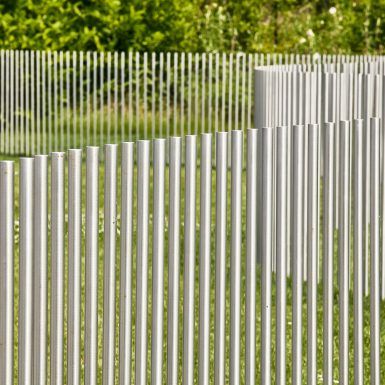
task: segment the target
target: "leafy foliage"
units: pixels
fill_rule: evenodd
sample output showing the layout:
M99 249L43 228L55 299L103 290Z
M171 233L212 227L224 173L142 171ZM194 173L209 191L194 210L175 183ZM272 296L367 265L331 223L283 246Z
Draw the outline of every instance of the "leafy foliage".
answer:
M0 40L2 48L26 49L79 50L107 50L172 51L180 50L201 51L240 51L318 53L384 53L385 26L383 20L385 0L339 0L332 2L325 0L272 0L268 2L261 0L222 0L215 2L208 0L0 0Z

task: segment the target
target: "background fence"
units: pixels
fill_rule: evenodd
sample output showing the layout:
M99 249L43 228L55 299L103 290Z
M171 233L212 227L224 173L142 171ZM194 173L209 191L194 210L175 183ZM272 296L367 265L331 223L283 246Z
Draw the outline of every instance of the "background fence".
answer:
M4 154L34 154L65 150L72 148L131 140L220 131L249 128L265 119L263 113L259 110L254 119L253 96L253 68L260 66L298 66L300 72L307 68L318 68L324 72L339 72L350 67L367 69L373 61L379 68L383 62L382 58L369 56L303 55L290 55L230 53L188 53L89 52L24 51L0 50L0 151Z
M0 107L1 129L0 147L3 153L21 153L32 154L87 145L97 145L124 140L140 139L190 134L220 130L243 129L252 125L252 92L253 88L252 71L254 66L265 59L262 55L246 54L179 53L95 52L0 51L0 90L2 103Z
M384 354L385 323L381 322L385 296L385 184L382 81L382 58L335 58L336 68L345 63L352 75L333 69L333 58L324 57L320 63L277 65L256 70L255 129L210 132L133 142L104 145L104 152L95 146L10 161L0 161L0 384L93 384L198 383L233 384L284 384L381 383L385 377ZM2 138L11 147L12 130Z

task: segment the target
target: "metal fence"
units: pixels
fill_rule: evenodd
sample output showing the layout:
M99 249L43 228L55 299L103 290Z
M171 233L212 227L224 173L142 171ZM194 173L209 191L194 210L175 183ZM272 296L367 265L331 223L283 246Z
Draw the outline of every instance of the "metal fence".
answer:
M272 383L271 364L275 364L277 384L285 384L289 375L292 383L362 383L381 384L384 376L380 358L384 326L380 324L381 300L385 299L385 240L384 96L384 58L372 58L368 61L351 59L345 62L274 66L257 68L255 78L255 127L275 127L262 129L263 194L260 214L263 219L259 234L262 240L260 251L262 258L261 373L263 385ZM287 351L287 296L291 296L291 353ZM275 362L271 357L270 348L272 342L271 329L274 324L276 328ZM272 290L275 296L276 316L272 317ZM287 274L291 277L287 291ZM288 360L293 370L287 370Z
M79 147L131 140L164 137L222 130L243 129L252 125L252 113L253 67L266 61L262 54L188 53L90 52L11 51L0 50L0 92L1 96L0 115L0 149L3 154L32 154L66 150L71 147Z
M353 76L334 70L327 56L322 63L289 64L256 69L255 116L257 129L222 131L124 143L76 149L12 161L0 161L0 384L98 384L210 384L334 384L381 384L385 378L384 351L385 325L381 320L385 307L385 184L382 81L382 58L335 58L336 65L350 60ZM319 82L307 84L315 69L319 67ZM374 69L365 76L365 67Z
M356 65L366 67L373 63L382 63L382 58L369 56L295 55L231 53L199 53L183 52L179 53L121 52L73 52L0 50L0 150L2 154L14 154L31 155L94 145L102 146L106 143L118 143L122 141L191 134L249 128L265 115L259 111L254 118L253 99L253 68L260 66L297 66L303 68L329 68L339 72L343 68Z
M335 123L324 125L325 141L323 149L319 147L320 129L316 124L293 127L293 162L288 162L289 130L285 127L248 129L245 149L242 130L220 133L185 136L185 152L182 160L182 138L170 137L168 166L165 139L122 144L120 157L117 145L105 145L104 167L99 162L99 147L87 147L84 164L81 150L22 158L16 166L12 161L0 161L0 257L1 261L0 334L0 378L2 384L86 383L154 384L233 383L288 383L330 383L334 381L378 384L385 375L379 352L383 350L384 327L380 322L380 312L385 309L380 297L383 245L380 231L384 228L382 171L380 160L381 137L379 119L370 119L370 226L369 301L364 292L366 233L364 217L364 126L362 120L340 123L340 166L339 224L337 234L333 222L334 206ZM292 175L292 200L287 203L288 175ZM320 179L319 151L324 155L323 179ZM352 168L348 165L350 153L354 153ZM231 139L231 156L228 150L228 135ZM243 170L243 151L248 159ZM261 255L257 235L261 232ZM308 149L308 158L304 154L305 144Z

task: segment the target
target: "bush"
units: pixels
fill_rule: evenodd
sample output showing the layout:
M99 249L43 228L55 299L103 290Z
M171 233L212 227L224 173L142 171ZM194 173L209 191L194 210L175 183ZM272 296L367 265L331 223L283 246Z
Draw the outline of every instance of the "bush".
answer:
M37 0L2 0L0 7L0 36L1 48L16 49L87 50L126 50L130 49L142 51L223 51L323 53L382 53L385 30L382 19L385 9L384 0L371 1L367 0L353 1L340 0L332 3L326 0L309 1L301 0L272 0L268 2L260 0L235 0L214 2L205 0Z

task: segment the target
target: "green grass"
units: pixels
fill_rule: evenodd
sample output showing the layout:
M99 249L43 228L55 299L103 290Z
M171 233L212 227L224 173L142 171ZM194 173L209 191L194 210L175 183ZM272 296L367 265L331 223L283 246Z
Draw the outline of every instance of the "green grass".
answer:
M197 116L192 109L190 118L186 111L182 112L179 108L175 112L171 105L168 117L165 107L161 117L157 110L153 117L150 104L149 104L146 114L141 104L139 111L139 118L135 118L136 108L132 113L132 118L128 107L126 107L122 127L122 118L120 109L118 113L117 125L115 125L115 113L113 108L106 108L94 111L91 106L89 122L85 105L81 115L79 110L69 112L64 108L62 116L59 109L56 122L53 115L51 120L47 117L39 119L35 119L33 125L30 117L28 125L29 129L26 132L26 121L23 127L15 123L12 135L10 126L0 134L0 150L1 154L24 155L48 153L49 149L53 151L64 151L69 148L81 148L87 145L102 146L107 143L119 143L123 141L133 141L137 139L149 139L153 137L183 136L189 133L215 132L216 123L219 130L241 129L241 123L229 122L227 116L225 122L222 122L222 114L218 111L217 120L213 109L210 118L207 112L203 121L199 110ZM248 124L248 116L243 124Z
M99 332L98 377L100 383L102 378L102 361L103 271L103 186L104 168L101 162L100 167L99 198L99 249L98 322ZM210 331L210 382L214 377L214 339L215 327L214 320L215 280L214 236L215 228L215 170L213 170L212 199L211 250ZM242 267L241 326L241 383L244 383L245 309L245 298L246 208L245 193L246 195L245 172L243 176L242 229ZM198 382L198 367L199 283L199 180L200 171L197 167L197 201L196 208L197 220L196 235L195 328L194 332L195 340L194 372L195 383ZM15 164L15 266L15 363L18 354L17 340L19 301L18 275L19 271L18 228L18 166L17 158ZM179 350L179 383L182 383L182 355L183 343L182 339L183 293L183 273L184 267L183 254L184 171L182 167L181 210L181 236L180 240L181 260L180 268L179 335L180 339ZM226 319L226 382L229 382L229 373L230 295L230 246L230 199L227 200L228 224L227 228L228 240L227 254ZM152 190L150 196L148 294L148 381L150 381L151 365L151 348L152 256ZM164 315L164 340L163 383L167 383L167 295L168 277L167 272L168 188L166 187L165 250L165 263L164 276L165 280ZM82 267L82 307L81 374L83 383L84 369L84 336L85 288L84 284L85 270L84 250L85 190L85 163L83 162L82 176L83 190L82 204L83 220ZM336 230L335 235L334 324L334 379L338 384L338 335L339 331L338 314L337 259L337 240L338 234ZM318 383L322 385L322 320L323 316L322 301L322 283L318 286L317 337L317 371ZM369 298L364 298L364 355L365 383L369 382L370 364L369 350L370 346L369 311ZM287 299L287 369L288 383L291 383L291 321L292 317L291 306L291 280L288 278ZM257 294L256 298L257 314L256 332L257 336L256 346L257 384L260 377L260 329L261 325L260 314L261 305L260 290L260 272L257 271ZM120 218L119 214L117 226L117 258L116 267L117 283L116 302L117 306L116 317L116 328L118 336L119 320L119 293L120 271L119 238ZM306 344L307 340L306 311L306 283L303 293L303 378L306 384ZM350 343L349 347L350 377L353 384L353 296L350 292L350 308L349 329ZM272 372L273 384L275 380L274 354L276 349L275 336L275 288L273 275L272 322L272 347L273 361ZM136 285L136 266L135 262L136 248L134 241L133 245L133 307L132 312L133 336L135 336L135 321L136 305L135 301ZM385 353L385 322L381 322L381 353L383 358ZM134 218L136 218L137 186L135 169L134 198ZM135 359L135 337L132 347L133 360L132 371L134 377ZM118 180L118 215L120 212L120 174ZM118 368L118 338L116 338L116 368ZM67 314L67 300L68 288L65 287L65 314ZM51 284L49 272L48 290L48 304L50 304L50 292ZM381 366L381 378L385 380L385 365ZM385 303L381 301L381 315L385 310ZM134 220L134 240L136 239L136 220ZM17 363L14 369L16 384L17 382ZM68 275L67 267L68 257L66 252L66 280ZM65 356L66 357L67 334L65 332ZM51 254L49 250L48 260L50 269ZM168 170L166 170L166 186L168 185ZM66 213L68 205L66 191ZM118 381L118 370L116 370L116 381ZM230 188L230 174L227 187ZM48 335L48 354L49 352L49 333ZM66 383L66 374L63 382Z

